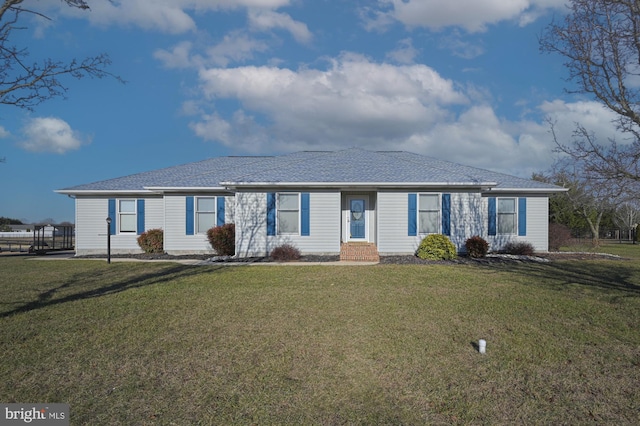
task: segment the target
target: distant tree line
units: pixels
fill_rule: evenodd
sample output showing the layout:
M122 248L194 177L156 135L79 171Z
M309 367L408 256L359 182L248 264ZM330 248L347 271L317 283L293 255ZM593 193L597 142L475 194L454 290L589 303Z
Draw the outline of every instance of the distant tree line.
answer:
M4 217L0 217L0 226L3 225L23 225L23 223L21 220Z
M24 223L18 219L14 219L5 217L0 217L0 232L10 232L11 230L10 225L21 225Z

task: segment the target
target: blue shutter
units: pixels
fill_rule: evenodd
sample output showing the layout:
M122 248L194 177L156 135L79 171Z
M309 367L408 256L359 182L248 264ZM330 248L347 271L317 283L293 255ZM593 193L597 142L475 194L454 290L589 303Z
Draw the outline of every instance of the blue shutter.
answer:
M194 197L188 196L186 199L186 235L194 235Z
M267 193L267 236L276 236L276 193Z
M216 198L217 207L216 218L217 226L221 226L225 224L225 197L221 196Z
M518 236L526 236L526 204L527 198L518 198Z
M145 200L143 199L138 199L137 202L137 233L138 235L142 234L145 230Z
M417 236L417 194L411 192L408 196L408 236Z
M114 199L109 199L108 202L108 217L111 218L111 224L109 230L110 235L114 235L116 234L117 224L116 226L117 219L116 204L116 200Z
M310 236L310 193L301 193L301 236Z
M497 217L496 198L491 196L488 200L488 235L493 236L497 235Z
M442 234L447 236L451 236L450 216L451 216L451 194L442 194Z

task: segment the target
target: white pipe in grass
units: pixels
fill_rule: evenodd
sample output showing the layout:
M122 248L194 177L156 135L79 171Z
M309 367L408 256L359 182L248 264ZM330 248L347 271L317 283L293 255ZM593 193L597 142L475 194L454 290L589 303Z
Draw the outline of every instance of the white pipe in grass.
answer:
M480 338L478 346L479 350L479 353L483 354L486 353L486 340Z

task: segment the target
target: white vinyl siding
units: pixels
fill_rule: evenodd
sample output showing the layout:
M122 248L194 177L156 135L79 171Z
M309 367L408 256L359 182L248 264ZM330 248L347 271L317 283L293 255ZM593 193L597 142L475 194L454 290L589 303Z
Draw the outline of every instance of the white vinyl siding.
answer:
M156 229L164 229L164 199L161 197L157 197L155 198L145 198L145 230Z
M205 234L186 235L186 195L169 194L165 194L164 202L165 208L165 219L164 238L165 250L170 254L185 254L198 253L205 254L209 253L213 254L215 253L208 240ZM225 210L226 223L233 222L233 218L229 220ZM225 197L227 206L230 200L234 197Z
M483 237L490 243L490 250L495 251L501 250L506 243L513 241L519 241L531 243L535 250L543 252L548 251L548 196L527 195L526 200L526 236L518 236L517 219L516 213L516 225L514 233L510 234L500 234L500 217L497 218L498 235ZM516 208L516 212L518 207L518 201L519 196L515 193L512 197L511 195L504 197L498 197L497 202L497 211L499 208L499 200L511 198L515 200ZM486 207L488 205L488 198L483 198Z
M106 221L108 214L108 199L117 197L88 197L76 196L76 231L75 246L77 255L100 254L107 254L107 235L108 231ZM163 200L161 196L151 197L137 197L126 200L135 200L145 198L145 229L162 228L164 223ZM137 234L134 221L134 232L119 233L111 236L111 248L112 254L126 254L142 252L137 242Z
M377 218L378 234L377 241L378 249L381 254L410 254L414 253L425 234L414 236L408 236L408 192L380 191L377 195ZM486 235L486 204L479 193L469 192L452 193L445 190L439 193L451 193L450 226L451 233L449 237L459 251L463 251L466 239L474 235ZM438 223L438 232L441 232L439 221Z
M267 226L266 222L267 212L267 196L265 192L236 192L236 254L242 257L268 255L274 248L284 244L290 244L299 249L302 254L338 254L340 250L340 191L318 192L310 192L309 199L310 209L309 213L310 231L310 236L302 236L298 234L267 236Z

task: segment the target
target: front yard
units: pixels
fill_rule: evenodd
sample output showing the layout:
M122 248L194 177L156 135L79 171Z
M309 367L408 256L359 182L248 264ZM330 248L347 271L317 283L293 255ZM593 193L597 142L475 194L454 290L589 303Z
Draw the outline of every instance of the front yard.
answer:
M92 260L42 261L19 257L3 257L0 266L0 402L63 402L71 405L71 424L449 424L453 423L524 424L592 423L637 424L640 420L638 387L640 370L640 263L627 260L560 261L545 263L344 266L188 266L165 263L113 263ZM475 346L480 337L487 340L487 353L481 356Z

